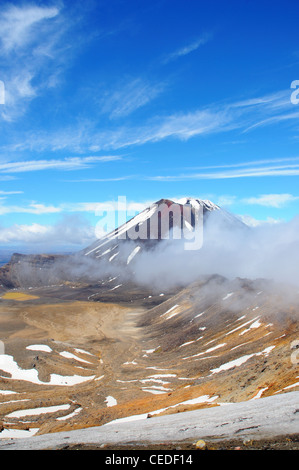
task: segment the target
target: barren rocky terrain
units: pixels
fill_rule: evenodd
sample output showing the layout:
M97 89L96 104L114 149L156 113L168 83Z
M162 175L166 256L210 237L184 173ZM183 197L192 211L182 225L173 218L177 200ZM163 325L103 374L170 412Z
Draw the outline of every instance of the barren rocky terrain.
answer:
M250 402L254 403L262 397L279 396L299 389L297 355L292 348L298 337L298 324L296 320L299 308L299 298L296 293L286 296L274 289L271 283L242 280L229 281L217 275L199 281L175 293L156 292L142 298L140 290L133 301L130 293L126 301L125 292L115 295L115 303L92 301L91 287L70 284L50 287L3 291L0 306L1 337L5 347L5 354L0 356L1 438L22 437L101 426L107 423L162 416L206 408L222 408L227 403ZM109 282L109 293L117 280Z
M174 217L168 218L171 201L161 200L80 253L70 256L14 254L9 264L0 268L0 440L29 437L36 443L38 436L100 428L105 425L125 427L134 422L169 423L178 415L180 429L189 429L187 411L218 413L221 419L217 426L221 429L226 426L233 406L249 403L255 415L264 399L274 407L269 417L271 432L266 435L260 432L265 424L261 421L246 427L251 437L272 439L280 435L279 442L285 445L286 435L292 448L296 445L297 411L293 407L299 388L299 356L298 341L299 293L296 287L263 279L226 278L219 275L196 275L196 281L190 283L178 273L172 273L167 262L167 246L162 240L162 228L174 229ZM203 208L204 231L211 220L221 221L221 226L246 238L249 229L237 219L209 201L188 201L179 205L179 215L176 228L192 230L192 226L184 217L183 209L187 206L192 224L196 219L195 206ZM131 231L147 231L152 220L156 225L158 240L126 241L122 237ZM170 253L179 256L178 269L194 267L194 255L174 244ZM139 443L135 434L134 445L154 444L152 438L144 436ZM276 427L276 406L280 409L283 428ZM243 427L238 426L228 438L237 440ZM125 445L120 433L119 440L114 436L113 445ZM248 419L240 416L235 418L237 423ZM292 412L288 407L290 395L292 399ZM189 438L180 445L191 445ZM258 415L258 421L267 417ZM155 268L159 260L160 270Z

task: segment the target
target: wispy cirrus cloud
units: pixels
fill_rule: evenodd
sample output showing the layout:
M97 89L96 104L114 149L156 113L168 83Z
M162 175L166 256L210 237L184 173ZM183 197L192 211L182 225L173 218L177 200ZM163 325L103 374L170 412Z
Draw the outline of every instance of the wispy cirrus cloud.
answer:
M159 95L164 89L164 83L151 83L147 80L136 78L119 84L113 91L106 91L100 103L102 112L108 114L110 119L116 119L130 115L130 114L149 103Z
M93 142L90 150L98 151L102 150L106 151L110 149L115 150L131 146L141 145L158 142L171 138L186 141L196 136L210 134L214 132L219 132L227 130L232 124L231 118L224 109L209 109L207 108L185 113L176 113L166 116L156 116L148 121L142 126L134 126L130 127L124 126L112 129L107 129L100 132L95 132L92 138L88 139Z
M193 170L189 173L187 172L174 175L162 175L147 177L151 180L164 182L169 181L208 180L243 178L261 177L268 176L299 176L299 157L293 157L295 158L276 159L260 161L256 161L245 163L243 162L239 164L201 167L201 169L206 171L197 172Z
M289 165L295 163L296 165L299 161L299 157L284 157L280 158L271 158L256 160L246 161L242 161L234 163L213 165L207 166L208 165L202 166L190 167L189 169L196 170L203 169L201 170L212 169L226 169L239 168L250 167L259 165L260 166L271 164L285 164Z
M23 194L23 191L2 191L1 189L0 194L0 196L5 196L12 195Z
M2 10L0 17L0 36L1 52L6 54L18 50L23 50L30 44L34 43L38 34L40 33L40 25L43 21L54 18L59 14L59 9L56 7L42 7L35 5L21 5L17 6L12 4L7 4ZM39 27L37 30L37 24Z
M273 124L282 123L286 121L298 120L299 118L299 112L291 112L293 113L281 114L275 115L262 120L255 123L251 125L243 131L245 133L257 128Z
M165 115L157 115L148 119L141 125L115 125L97 126L96 122L84 121L73 126L57 129L51 132L42 131L34 133L30 132L23 136L22 140L9 145L3 146L0 150L11 152L21 152L26 150L37 151L49 151L66 150L79 153L116 150L128 147L158 142L168 139L177 139L185 142L196 137L229 132L234 131L239 133L253 131L262 121L264 125L274 125L282 121L290 122L290 110L293 106L290 102L289 91L283 91L251 99L218 103L213 103L204 107L187 112L183 111ZM135 104L117 108L120 115L132 112L137 106L138 98Z
M195 40L183 47L179 48L165 57L163 61L163 63L167 64L168 63L178 59L179 58L187 55L195 51L201 46L205 44L210 41L213 37L212 33L205 33Z
M242 199L242 200L245 204L254 205L258 205L267 207L280 208L284 207L288 204L292 202L297 201L299 200L299 196L294 196L291 194L286 193L282 194L266 194L260 195L257 197L253 197Z
M61 70L65 68L68 61L66 51L70 49L67 40L63 39L71 21L65 21L62 12L63 7L59 4L50 7L24 3L18 4L7 3L2 6L0 14L0 57L2 65L1 78L5 84L5 104L0 111L2 119L9 122L14 121L25 113L29 103L46 89L50 88L57 83L57 78Z
M290 101L289 90L284 90L279 92L241 101L234 101L219 103L213 103L204 107L187 112L178 112L162 116L157 116L148 120L141 126L124 126L93 133L93 144L97 150L117 149L132 145L142 145L149 142L157 142L171 138L186 141L197 136L236 131L240 133L252 131L261 125L274 125L283 121L288 122L296 117L298 113L293 111L293 106Z
M278 124L282 124L283 122L299 120L299 112L294 109L294 105L291 103L289 90L283 90L260 97L241 101L231 104L231 108L239 108L248 114L248 120L244 122L244 128L242 129L242 133L247 133L258 128ZM253 110L255 114L251 115L251 110Z
M138 177L131 175L127 175L123 176L116 177L96 178L87 178L75 179L69 180L71 179L65 180L64 181L64 182L73 183L92 182L115 182L126 181L134 179L137 179Z
M25 213L38 215L60 213L70 214L77 213L92 213L96 215L105 212L110 212L117 213L121 211L133 216L136 212L140 212L150 206L153 202L152 200L141 201L127 200L125 196L124 196L114 200L81 202L65 202L55 205L48 205L41 202L32 201L30 204L8 205L4 205L4 204L0 197L0 215L12 213Z
M119 156L108 155L106 156L98 156L76 157L72 157L61 159L39 160L20 161L16 162L0 163L0 173L17 173L37 171L54 170L62 170L66 171L71 170L79 170L89 168L93 165L97 163L101 163L121 160L123 158Z
M186 113L177 113L166 116L156 116L146 122L141 126L127 126L127 125L105 128L99 130L94 123L81 123L73 127L61 128L50 132L42 131L35 133L29 132L20 140L0 147L1 153L20 153L28 150L37 152L46 151L56 152L61 150L79 153L117 150L132 146L161 141L168 138L187 140L198 135L203 135L216 132L224 131L230 124L231 120L225 110L207 109Z

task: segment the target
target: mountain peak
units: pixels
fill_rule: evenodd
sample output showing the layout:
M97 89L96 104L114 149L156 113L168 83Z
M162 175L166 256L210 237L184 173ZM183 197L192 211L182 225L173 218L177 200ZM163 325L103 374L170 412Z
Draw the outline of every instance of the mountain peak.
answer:
M219 206L208 200L197 199L190 197L185 197L180 199L174 200L163 198L152 204L141 212L114 230L92 244L83 251L85 256L91 255L101 259L106 258L111 262L115 260L117 264L121 257L120 251L121 247L126 251L124 243L130 241L139 247L138 251L142 248L150 249L154 247L157 242L173 238L171 234L174 230L177 238L184 239L186 229L195 236L200 232L200 228L195 226L197 218L196 212L202 210L203 217L202 223L206 222L210 216L215 218L233 229L235 229L246 226L239 219L219 207ZM125 259L131 260L130 255ZM137 252L133 250L134 256Z
M176 202L182 205L190 205L193 207L198 207L198 205L202 206L207 209L210 210L218 210L221 208L220 207L212 202L213 201L189 197L185 197L178 199Z

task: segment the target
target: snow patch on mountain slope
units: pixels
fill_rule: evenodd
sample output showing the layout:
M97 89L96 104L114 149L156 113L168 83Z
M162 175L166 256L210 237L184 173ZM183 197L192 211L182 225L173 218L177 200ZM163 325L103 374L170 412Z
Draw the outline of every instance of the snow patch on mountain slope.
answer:
M128 257L127 260L127 264L129 264L136 254L140 251L141 247L139 246L137 246L137 248L136 246Z

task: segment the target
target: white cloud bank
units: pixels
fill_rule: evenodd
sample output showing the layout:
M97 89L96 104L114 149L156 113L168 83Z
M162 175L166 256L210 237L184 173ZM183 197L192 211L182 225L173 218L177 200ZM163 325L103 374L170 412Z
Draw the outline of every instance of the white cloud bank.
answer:
M175 243L171 241L160 242L155 251L146 252L142 251L134 261L134 279L146 285L161 287L161 279L163 279L163 289L179 285L184 285L196 281L200 276L218 274L230 279L239 278L257 279L261 278L274 280L275 282L299 285L299 245L298 241L299 223L299 216L288 222L283 222L275 224L263 224L243 230L237 230L232 226L223 225L215 216L207 221L204 231L204 237L203 248L195 251L184 251L184 244L179 240Z
M44 248L43 251L50 252L54 249L59 249L65 247L74 247L74 249L78 249L92 243L95 239L95 229L83 217L76 215L65 215L58 220L55 225L44 225L37 223L27 224L15 224L9 227L0 227L0 244L8 246L16 244L22 246L33 247L35 252L39 248Z

